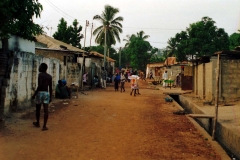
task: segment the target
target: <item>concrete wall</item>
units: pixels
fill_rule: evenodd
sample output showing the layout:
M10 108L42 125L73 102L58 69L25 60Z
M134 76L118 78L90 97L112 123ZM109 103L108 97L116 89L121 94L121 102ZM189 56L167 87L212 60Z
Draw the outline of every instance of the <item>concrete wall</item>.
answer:
M31 98L37 87L38 79L38 73L39 75L38 69L41 63L46 63L48 66L47 74L48 72L52 77L53 96L55 92L55 87L59 79L66 79L68 85L74 82L79 82L79 74L80 66L76 63L67 63L65 66L64 63L57 59L53 58L46 58L42 56L31 54L33 53L21 52L15 52L14 59L12 66L12 69L10 75L10 79L7 80L7 84L5 90L6 92L4 102L4 111L5 113L18 110L25 109L33 105Z
M206 63L205 66L205 76L203 77L205 81L205 100L208 101L212 101L213 95L212 96L213 92L213 80L212 82L213 77L213 73L212 73L213 71L212 62L208 63Z
M31 97L35 91L37 87L37 80L39 72L38 71L39 65L42 63L46 63L48 66L47 74L48 72L53 78L53 86L51 87L55 88L55 84L56 85L59 78L59 67L60 61L56 59L52 58L46 58L41 56L37 56L31 53L23 52L15 52L14 58L14 62L12 66L12 68L6 89L6 94L4 104L4 113L14 111L21 109L25 109L31 106L32 104Z
M204 98L203 95L204 97L203 88L204 90L203 85L204 78L203 74L203 70L204 66L203 65L205 64L201 64L199 65L198 66L198 74L197 72L198 78L197 76L198 82L197 80L198 90L197 94L202 100Z
M22 51L31 53L35 53L35 43L31 41L23 39L17 36L12 35L8 40L8 49L14 51Z
M36 49L36 55L38 55L44 57L48 59L56 59L60 61L57 63L50 63L51 67L48 69L53 70L51 69L53 68L57 69L58 75L59 76L55 76L58 82L59 79L64 79L66 80L68 84L75 83L79 83L80 79L80 73L81 65L78 63L77 62L74 52L68 51L44 49ZM55 72L54 75L56 74ZM50 71L52 72L54 71ZM55 84L56 86L56 83Z
M194 77L193 82L194 80L193 88L194 94L197 95L198 95L198 66L194 66L194 75L193 75Z
M73 52L61 50L54 50L46 49L42 48L44 49L39 49L37 48L35 52L37 54L35 55L40 55L47 58L54 58L58 59L62 62L64 62L64 57L67 57L66 61L71 62L75 62L74 60L75 54Z
M63 79L67 80L67 84L69 85L74 82L79 82L80 65L73 61L74 54L70 54L66 52L46 50L37 50L35 55L35 43L22 39L18 37L12 37L9 41L9 47L14 53L10 58L9 62L10 70L8 71L10 76L8 79L4 79L4 85L2 88L1 92L3 95L3 101L2 105L5 114L8 112L25 109L33 105L31 98L37 87L38 81L38 69L41 63L46 63L48 66L47 72L52 76L53 92L54 96L55 87L59 79ZM68 56L69 59L64 60L64 56Z
M48 66L47 74L48 73L52 75L53 93L54 96L55 87L57 84L58 80L63 79L67 80L67 85L70 85L72 83L79 83L80 81L81 67L80 63L77 63L77 58L73 52L69 51L55 50L39 48L35 49L35 43L30 41L25 40L18 37L12 36L9 40L9 48L11 51L11 56L9 56L7 73L8 77L1 80L3 85L0 88L1 89L0 120L2 121L0 125L4 124L3 117L2 115L12 111L22 110L26 109L34 104L31 98L35 91L37 87L38 81L38 69L41 63L46 63ZM100 72L102 64L102 58L96 57L91 57L86 59L86 69L91 71L94 67L94 74L100 76ZM111 64L114 68L114 63L110 63Z
M221 91L220 95L225 98L223 99L230 100L240 98L240 59L230 59L222 57L221 60Z
M220 64L219 88L219 100L231 101L240 98L240 59L231 59L228 57L221 57ZM211 101L215 102L214 101L214 100L216 96L215 90L216 92L216 77L217 61L217 57L211 57L210 62L208 63L201 64L195 67L194 82L194 93L200 97L200 98L210 102Z
M216 134L215 136L216 140L228 150L230 151L236 156L240 159L240 135L238 135L236 131L234 133L234 130L230 129L229 125L225 125L219 121L217 123L217 129L215 133ZM192 101L187 98L183 96L185 95L179 95L179 102L181 106L189 111L191 112L189 113L200 114L205 114L197 105L191 102ZM206 118L199 118L198 121L204 129L210 133L210 135L212 134L212 130L209 130L209 120Z
M223 124L218 122L217 124L216 137L217 141L222 145L228 150L232 152L239 160L240 158L240 135L238 133L234 132L227 127L227 126Z

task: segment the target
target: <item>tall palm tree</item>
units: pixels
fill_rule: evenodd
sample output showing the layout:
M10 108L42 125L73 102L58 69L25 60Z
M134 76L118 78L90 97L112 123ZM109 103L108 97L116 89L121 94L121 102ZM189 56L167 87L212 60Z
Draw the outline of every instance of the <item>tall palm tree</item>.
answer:
M108 49L113 43L115 46L116 42L116 39L119 43L120 41L119 33L122 33L122 24L119 22L123 21L123 17L119 16L120 17L116 17L116 15L119 11L120 10L109 5L106 5L104 10L101 15L96 15L92 18L100 21L102 25L98 27L93 31L93 35L97 35L96 36L95 42L103 46L104 44L104 70L106 66L105 61L106 63L106 55L107 47L108 45Z
M139 33L138 31L136 35L134 34L133 33L130 37L130 35L126 35L127 39L123 39L123 41L126 41L125 47L128 47L131 42L131 40L133 40L135 38L139 38L143 40L145 40L151 36L147 35L143 35L146 33L144 31L140 31Z
M151 36L147 35L143 35L146 33L143 31L139 31L141 32L137 32L137 36L136 37L140 38L144 40L145 40Z
M122 25L123 24L119 23L123 21L123 17L119 16L120 17L116 17L116 14L119 13L119 9L113 7L109 5L106 5L101 15L96 15L92 18L98 20L101 22L101 26L97 27L93 32L93 35L96 35L96 37L95 41L97 44L104 45L105 39L105 30L106 32L106 40L107 46L115 45L116 43L116 39L119 43L120 41L119 33L122 33Z
M127 39L123 39L123 41L126 41L125 46L126 47L128 47L130 43L130 39L132 37L130 35L126 35Z

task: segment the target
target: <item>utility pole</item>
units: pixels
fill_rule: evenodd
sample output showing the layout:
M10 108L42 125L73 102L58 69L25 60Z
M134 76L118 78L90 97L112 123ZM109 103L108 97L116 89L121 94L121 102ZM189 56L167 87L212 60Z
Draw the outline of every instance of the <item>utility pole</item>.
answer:
M82 55L83 55L82 57L83 61L82 62L80 74L80 77L81 87L83 91L83 74L85 74L85 56L84 54L83 56L84 52ZM89 24L89 22L90 21L86 20L85 32L84 41L84 50L85 50L86 36L86 31Z
M93 23L92 22L91 32L90 43L90 48L91 46L92 34L93 27Z
M86 20L85 32L84 41L84 51L85 49L86 37L86 30L89 24L89 22L90 21Z
M108 60L108 71L109 69L109 58ZM108 49L108 59L109 57L109 47Z
M107 30L107 26L105 26L105 32L104 45L104 72L106 68L106 49L107 51L106 39L107 35L106 37L107 33L106 34Z

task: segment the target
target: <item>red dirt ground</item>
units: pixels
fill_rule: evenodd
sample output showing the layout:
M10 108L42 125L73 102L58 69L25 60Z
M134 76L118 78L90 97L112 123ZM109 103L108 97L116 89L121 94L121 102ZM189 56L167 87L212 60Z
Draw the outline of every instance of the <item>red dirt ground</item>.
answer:
M91 91L86 91L87 95L81 94L78 99L73 99L64 101L60 100L56 100L49 106L50 114L48 123L49 131L41 131L41 128L35 128L31 125L35 118L34 107L27 112L21 113L15 113L13 117L8 119L6 123L6 129L0 133L0 159L8 160L57 159L96 160L151 160L155 159L160 160L174 160L178 159L189 160L220 160L221 158L203 134L198 131L185 115L174 115L173 112L179 110L175 103L169 102L165 102L165 95L163 95L161 90L149 89L146 82L140 81L140 91L141 95L134 96L130 96L130 83L125 83L126 92L115 92L112 85L105 89L95 89ZM43 114L41 114L41 123L43 119Z

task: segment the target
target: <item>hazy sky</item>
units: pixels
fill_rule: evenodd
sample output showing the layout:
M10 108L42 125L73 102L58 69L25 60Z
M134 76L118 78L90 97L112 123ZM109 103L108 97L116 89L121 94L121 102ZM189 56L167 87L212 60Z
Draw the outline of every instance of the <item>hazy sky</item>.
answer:
M91 25L93 22L93 29L100 25L99 21L93 20L93 16L97 15L101 15L105 5L107 4L119 9L120 11L116 16L121 16L125 19L122 23L123 27L123 32L120 36L122 41L114 46L114 48L124 47L125 41L122 40L128 35L135 34L142 30L146 33L144 34L151 36L147 39L153 47L162 48L166 48L168 39L175 36L175 34L185 30L190 24L201 20L201 18L207 16L213 19L216 23L215 25L219 28L224 28L229 35L240 30L240 0L84 0L38 0L43 6L43 11L40 19L35 19L35 22L45 27L44 31L50 36L57 30L57 26L61 17L63 17L68 23L68 25L72 25L73 20L77 19L81 26L83 27L82 34L84 34L86 21L87 19L90 23L90 24L86 31L86 47L90 45ZM96 45L94 42L95 38L93 36L91 45ZM84 46L84 38L81 42L82 46Z

